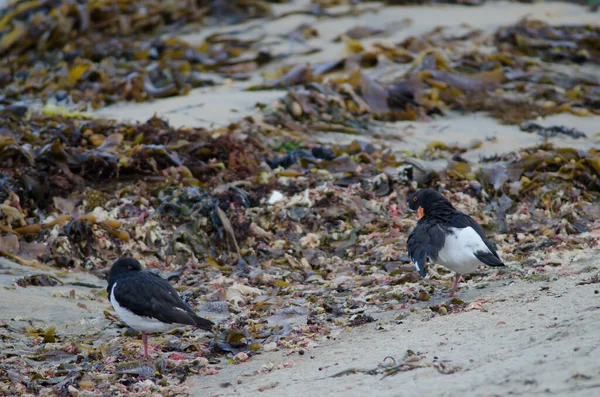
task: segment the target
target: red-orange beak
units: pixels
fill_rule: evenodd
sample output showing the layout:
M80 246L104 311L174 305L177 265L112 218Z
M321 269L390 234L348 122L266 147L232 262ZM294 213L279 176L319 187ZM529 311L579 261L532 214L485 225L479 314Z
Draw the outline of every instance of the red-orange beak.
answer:
M425 215L424 212L424 208L420 206L419 206L417 210L417 215L419 220L420 219Z

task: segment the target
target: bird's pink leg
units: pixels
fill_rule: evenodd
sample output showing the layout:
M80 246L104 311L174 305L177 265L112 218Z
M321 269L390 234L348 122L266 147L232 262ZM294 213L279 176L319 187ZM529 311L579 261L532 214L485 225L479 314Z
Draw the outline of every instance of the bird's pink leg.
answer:
M460 280L461 275L457 273L455 276L455 277L452 289L449 295L449 297L453 297L457 288L459 280Z
M144 332L142 332L142 338L144 346L144 358L147 359L148 357L148 349L147 338L147 334Z

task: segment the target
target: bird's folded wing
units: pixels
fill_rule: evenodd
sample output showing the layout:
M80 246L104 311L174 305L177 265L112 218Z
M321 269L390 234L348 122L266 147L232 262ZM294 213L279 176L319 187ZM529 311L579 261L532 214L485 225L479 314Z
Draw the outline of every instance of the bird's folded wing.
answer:
M445 243L445 232L438 224L431 222L426 222L418 225L411 233L408 238L407 247L409 256L419 270L423 269L426 263L427 258L434 262L437 259L439 251L442 249Z
M181 299L174 289L167 283L162 280L158 280L153 277L146 277L142 280L138 279L140 278L120 280L116 285L114 293L116 299L122 307L126 308L138 316L154 318L165 323L173 323L191 325L197 325L194 319L195 315ZM169 287L174 291L169 291Z
M157 284L158 284L166 290L173 299L174 303L179 307L186 310L186 311L193 312L193 309L182 299L177 291L165 280L160 276L156 274L148 272L148 274L154 277Z

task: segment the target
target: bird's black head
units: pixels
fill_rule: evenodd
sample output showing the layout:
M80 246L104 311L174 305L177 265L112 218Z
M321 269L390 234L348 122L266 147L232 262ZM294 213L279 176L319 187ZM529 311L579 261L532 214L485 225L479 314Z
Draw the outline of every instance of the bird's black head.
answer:
M135 259L131 258L120 258L112 266L110 271L108 281L111 285L117 277L123 273L141 271L142 269L140 262Z
M435 208L444 207L453 208L449 201L440 194L440 193L433 189L428 188L419 190L411 194L408 198L407 203L410 209L417 212L418 219L420 219L427 214L431 213Z

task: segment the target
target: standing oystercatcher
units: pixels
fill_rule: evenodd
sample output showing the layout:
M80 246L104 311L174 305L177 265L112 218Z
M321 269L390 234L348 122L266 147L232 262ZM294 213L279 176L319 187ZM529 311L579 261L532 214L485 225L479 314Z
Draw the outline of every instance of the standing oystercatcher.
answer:
M481 264L492 266L505 266L496 251L484 234L483 230L479 224L469 216L455 209L450 202L434 189L422 189L410 195L408 199L408 205L411 210L416 210L419 219L417 225L409 235L407 243L408 253L416 268L422 277L426 276L425 267L427 260L443 265L456 273L450 297L454 296L461 274L471 273Z
M142 270L141 264L133 258L121 258L114 263L109 273L107 290L110 302L118 315L127 325L141 332L144 345L144 357L148 358L147 333L164 332L183 326L189 325L211 332L214 323L195 314L191 307L184 302L173 287L159 276Z

